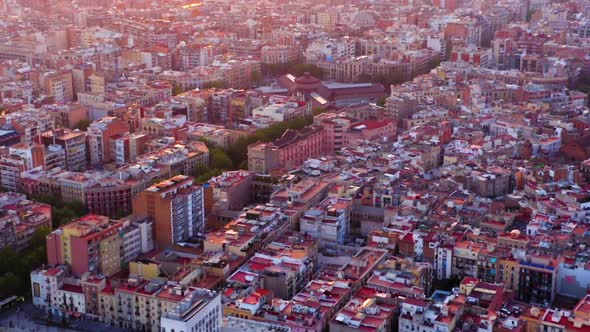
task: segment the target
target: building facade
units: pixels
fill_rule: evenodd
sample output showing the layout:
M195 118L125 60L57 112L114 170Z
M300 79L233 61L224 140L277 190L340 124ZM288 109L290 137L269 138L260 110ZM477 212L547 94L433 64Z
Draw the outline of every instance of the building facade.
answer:
M202 186L195 184L193 178L183 175L179 175L153 185L142 192L134 199L133 210L135 215L152 217L154 221L155 243L157 247L164 248L202 236L205 224L204 207L204 195Z

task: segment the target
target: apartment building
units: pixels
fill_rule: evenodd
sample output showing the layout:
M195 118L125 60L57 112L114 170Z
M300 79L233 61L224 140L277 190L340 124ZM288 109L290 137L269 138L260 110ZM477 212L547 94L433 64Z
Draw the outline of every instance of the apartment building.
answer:
M0 193L0 248L10 247L21 250L29 246L33 235L39 228L51 228L52 224L52 215L51 208L48 204L40 203L28 200L25 195L11 192Z
M558 261L551 257L540 255L529 254L525 258L519 261L518 289L516 295L519 300L534 303L543 304L552 302L556 295L556 281Z
M201 332L218 332L222 331L222 323L223 315L220 295L212 291L204 289L197 289L192 291L170 311L162 315L160 321L160 332L188 331Z
M203 188L195 183L193 178L183 175L179 175L155 184L141 192L133 201L133 215L153 217L154 223L155 243L157 247L164 248L190 240L194 240L203 235L205 224Z
M95 215L86 215L54 231L47 236L47 250L48 264L54 266L68 264L71 268L72 274L79 277L88 272L110 276L121 270L121 239L119 233L122 226L121 221L110 220L108 217Z
M87 132L90 161L91 165L99 165L114 160L115 156L111 155L111 150L112 140L117 136L123 134L129 130L125 122L115 117L106 117L94 122L88 127Z
M352 207L352 201L348 199L332 197L328 197L316 206L311 208L303 214L300 220L300 230L305 233L310 235L314 238L342 244L345 242L349 235L350 229L350 215Z
M59 128L42 133L42 141L45 146L54 145L58 145L62 147L65 153L66 169L70 171L82 171L86 169L87 162L86 151L86 133L79 131L67 129Z
M324 129L319 126L313 125L304 128L298 131L292 130L288 130L278 139L271 143L256 143L248 147L248 169L255 172L267 174L270 170L277 168L293 169L302 165L305 160L311 157L319 156L326 152Z
M293 63L299 59L300 55L300 50L294 46L286 45L266 45L261 48L261 59L263 64L286 64Z
M45 74L42 78L44 81L44 90L47 95L54 97L57 103L64 103L69 102L74 100L72 71L64 71L62 72L49 72Z

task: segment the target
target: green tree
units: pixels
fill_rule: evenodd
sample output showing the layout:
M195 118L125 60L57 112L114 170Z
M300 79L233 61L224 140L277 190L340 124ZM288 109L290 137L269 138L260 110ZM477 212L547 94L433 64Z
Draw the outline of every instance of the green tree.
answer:
M356 81L359 83L368 83L373 82L373 76L370 74L362 72L358 77Z
M22 288L22 281L12 272L8 272L0 277L0 298L4 299L9 296L14 295L13 290Z
M581 73L578 77L578 78L574 85L574 88L582 92L586 93L590 92L590 74L586 73Z
M228 156L232 159L234 165L239 165L243 160L247 160L247 149L249 145L254 143L258 140L254 135L250 135L245 137L241 137L233 144L227 149Z
M29 245L26 249L18 251L9 247L0 250L0 298L4 298L13 295L26 295L30 290L30 274L33 270L46 263L47 256L46 245L46 237L51 230L47 227L43 227L36 230L33 234Z
M83 202L79 201L72 201L65 204L63 204L73 211L75 215L79 217L84 215L88 213L87 207Z
M263 75L261 71L254 71L252 74L252 83L254 84L256 84L260 83L263 79Z
M75 212L65 206L60 208L58 207L53 207L52 210L52 220L53 220L52 224L53 228L57 228L63 225L65 225L76 219L78 216Z
M5 248L0 251L0 299L12 295L26 295L30 290L30 272L33 270L46 263L46 253L45 240L41 241L42 236L49 230L40 230L35 233L33 241L30 247L22 251L18 252L12 248Z
M326 112L327 110L325 108L321 107L315 107L314 109L313 107L312 114L314 116L316 116ZM312 120L313 122L313 119Z
M224 150L217 148L213 148L215 149L210 149L211 168L217 169L228 170L233 169L233 163L229 156L228 155Z
M38 194L40 195L35 195L31 197L30 198L35 201L40 202L51 205L52 206L63 203L57 196L48 194Z
M202 175L203 174L207 173L210 169L209 165L203 164L197 164L193 169L191 175L196 178Z
M213 82L208 82L203 85L203 89L219 88L221 89L225 88L225 84L221 81L211 81Z
M198 165L192 170L191 174L200 182L207 182L211 177L216 176L227 170L243 169L247 169L247 154L248 146L259 141L264 141L266 142L275 140L283 135L287 129L297 130L309 125L313 122L313 116L306 117L273 124L267 128L258 130L253 134L241 137L228 147L224 149L216 146L204 138L200 140L205 143L209 149L210 157L210 163L207 165ZM327 110L321 108L317 108L313 110L313 115L321 114Z
M309 117L295 119L288 121L273 124L266 128L258 130L254 134L242 137L241 137L225 151L232 161L234 166L247 166L247 152L248 146L259 141L269 142L277 139L283 135L287 129L298 130L313 123L313 116L307 116ZM316 110L320 112L321 108Z
M93 122L87 119L82 119L76 124L75 129L79 129L81 131L86 131L89 126Z
M43 247L46 245L46 237L50 232L51 231L49 227L43 227L36 229L31 238L31 242L30 246L34 248Z
M288 72L289 68L295 65L295 63L286 63L272 64L265 63L261 64L261 71L264 76L277 76L286 74Z
M86 205L79 201L65 202L57 196L46 194L37 195L29 197L30 199L50 205L52 208L52 227L55 228L66 224L88 213Z
M318 78L322 78L323 76L323 70L319 67L315 65L311 64L304 64L298 63L290 67L288 71L292 74L296 76L301 76L305 73L308 72L313 76L317 77Z
M222 172L223 174L223 170L219 169L212 169L202 174L196 178L196 181L202 183L208 182L212 177L219 176Z
M175 96L180 94L184 92L185 92L183 88L182 87L178 85L174 85L172 91L172 95Z
M390 85L394 80L390 78L389 78L383 74L376 74L373 78L372 82L376 83L380 83L384 85Z
M3 275L7 273L12 271L20 265L20 258L16 252L16 251L11 248L5 248L0 251L0 275Z

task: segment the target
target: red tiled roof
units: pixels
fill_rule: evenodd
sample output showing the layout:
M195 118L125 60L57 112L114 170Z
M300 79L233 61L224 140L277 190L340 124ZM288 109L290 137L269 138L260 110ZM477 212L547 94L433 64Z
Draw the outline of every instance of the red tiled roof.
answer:
M56 268L51 268L53 269L48 269L45 273L46 276L55 276L61 272L63 270Z
M410 298L406 298L404 301L404 303L416 306L425 307L428 305L428 302L427 302L423 300Z
M61 288L61 290L70 292L79 293L83 293L83 290L81 286L76 285L64 284Z
M224 292L224 296L229 297L233 294L235 290L233 288L229 288Z

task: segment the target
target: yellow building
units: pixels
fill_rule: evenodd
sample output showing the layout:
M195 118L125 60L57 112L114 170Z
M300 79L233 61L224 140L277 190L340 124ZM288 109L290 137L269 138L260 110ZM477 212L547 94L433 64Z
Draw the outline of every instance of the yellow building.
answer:
M115 288L108 287L99 293L99 316L102 322L106 324L126 329L157 332L160 332L160 319L163 313L172 311L176 305L187 297L194 289L185 287L168 285L164 286L148 281L143 281L132 278Z
M104 77L97 75L93 74L89 76L90 86L90 92L96 94L101 94L105 93L106 89L106 82Z
M158 277L160 272L158 264L154 262L147 260L140 260L136 261L129 262L129 267L130 275L141 277L143 279L148 280L152 280Z
M498 259L498 281L504 284L506 289L509 290L514 291L518 290L519 278L519 261L512 259Z
M48 263L52 265L70 265L73 275L79 277L87 272L100 273L106 276L112 275L120 271L121 251L121 239L119 235L122 225L121 221L110 220L108 217L90 214L76 220L49 234L46 239Z
M74 97L73 92L73 79L71 71L64 71L62 72L51 72L45 75L44 80L44 85L45 91L49 96L53 96L56 102L60 103L64 103L68 102L73 101Z
M255 234L240 234L239 232L232 230L226 230L225 232L221 231L210 233L207 234L207 238L204 242L204 252L214 252L221 251L241 257L245 257L249 248L251 247L256 236Z

